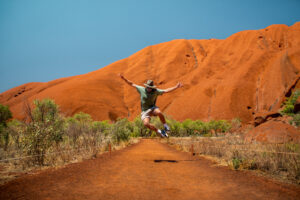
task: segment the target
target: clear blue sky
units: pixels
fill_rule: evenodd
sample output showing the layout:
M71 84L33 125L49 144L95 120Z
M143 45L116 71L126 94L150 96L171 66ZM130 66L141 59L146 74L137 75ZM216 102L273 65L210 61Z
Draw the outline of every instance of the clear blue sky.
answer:
M224 39L232 34L243 30L260 29L273 24L282 24L291 25L300 20L300 0L158 0L36 0L0 0L0 93L19 85L29 82L44 82L59 78L82 74L96 70L118 60L125 58L147 46L156 44L176 39L207 39L211 38Z

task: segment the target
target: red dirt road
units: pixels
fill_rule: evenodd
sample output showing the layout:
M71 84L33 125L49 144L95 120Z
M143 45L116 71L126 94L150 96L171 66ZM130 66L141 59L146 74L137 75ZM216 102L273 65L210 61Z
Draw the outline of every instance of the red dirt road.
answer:
M109 199L120 199L124 200L139 199L229 199L299 199L300 195L300 188L296 186L292 186L274 182L265 178L255 176L248 172L236 171L231 170L224 167L215 166L212 162L202 158L197 157L193 157L187 153L180 152L166 145L154 140L148 140L144 139L139 143L119 151L113 152L111 156L107 154L102 155L95 159L69 165L63 168L55 170L46 170L38 174L24 176L14 180L4 185L0 186L0 199Z

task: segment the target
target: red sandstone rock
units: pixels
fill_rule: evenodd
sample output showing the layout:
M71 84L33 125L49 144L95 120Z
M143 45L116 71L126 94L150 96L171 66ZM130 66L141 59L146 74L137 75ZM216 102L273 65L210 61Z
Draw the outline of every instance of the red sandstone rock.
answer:
M139 95L135 90L124 83L116 74L121 73L134 82L141 85L148 79L152 79L159 88L167 88L174 85L179 81L184 82L184 87L172 93L159 97L157 104L165 114L179 120L183 120L188 118L205 120L216 119L230 119L238 117L245 123L254 120L254 114L260 112L271 112L276 111L280 108L284 95L299 77L300 63L300 21L292 26L280 25L272 25L264 29L258 30L242 31L231 36L224 40L211 39L207 40L176 40L147 47L127 58L116 62L99 70L82 75L59 79L44 83L28 83L12 89L0 94L0 104L9 105L15 118L24 119L23 104L25 98L31 103L34 99L52 98L60 107L63 113L68 116L80 111L91 114L94 120L116 119L118 117L128 117L132 119L139 115L140 111Z
M282 115L278 112L274 112L274 111L272 112L260 112L255 114L254 117L254 126L257 126L267 121L268 120L270 120L281 116Z
M262 124L256 127L250 131L245 135L245 141L247 142L251 142L255 141L267 143L284 143L289 142L300 143L300 132L294 127L288 124L283 123L278 121L269 121L267 122Z

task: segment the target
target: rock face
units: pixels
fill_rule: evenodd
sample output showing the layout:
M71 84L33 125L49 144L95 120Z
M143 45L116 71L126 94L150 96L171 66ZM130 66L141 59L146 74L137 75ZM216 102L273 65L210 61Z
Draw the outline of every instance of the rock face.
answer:
M294 127L288 124L283 123L279 121L269 121L256 127L250 131L245 135L245 140L246 142L250 142L255 141L255 142L272 143L285 143L289 142L296 143L300 143L300 132Z
M256 113L254 116L254 123L253 121L254 126L257 126L267 121L267 120L271 120L270 119L279 117L282 115L278 112L269 112L265 113L266 112L262 113Z
M180 80L185 86L173 92L159 97L157 104L166 115L171 116L176 120L193 119L209 120L214 119L230 119L238 117L244 122L253 121L256 113L269 112L276 112L280 107L283 98L291 88L299 87L300 53L300 21L292 26L280 25L273 25L261 30L252 30L239 32L223 40L212 39L206 40L176 40L147 47L127 58L116 62L99 70L82 75L59 79L45 83L28 83L12 89L0 94L0 104L9 105L15 118L24 119L23 104L27 98L29 103L35 99L52 98L60 107L62 112L68 116L80 111L91 114L94 120L114 120L119 117L135 118L141 112L139 96L135 89L125 84L116 74L121 73L130 80L137 84L141 85L148 79L152 79L158 87L163 89L173 86Z

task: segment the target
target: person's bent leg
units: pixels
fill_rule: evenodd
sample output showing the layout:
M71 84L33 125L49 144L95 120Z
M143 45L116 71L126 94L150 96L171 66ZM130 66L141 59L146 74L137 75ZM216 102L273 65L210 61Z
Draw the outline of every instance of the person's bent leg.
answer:
M145 126L151 130L152 130L156 132L159 130L154 126L155 125L150 124L150 119L151 118L147 117L143 119L143 122L144 126Z
M147 117L143 119L143 122L144 126L145 126L151 130L155 131L155 132L161 136L162 136L161 131L162 130L157 129L154 125L150 124L150 117Z
M165 118L163 114L160 110L161 109L157 108L153 111L153 115L157 116L161 119L160 120L163 124L166 131L170 131L170 129L166 122Z
M153 112L154 115L159 117L161 122L164 124L166 124L166 121L164 116L160 110L159 108L156 108Z

